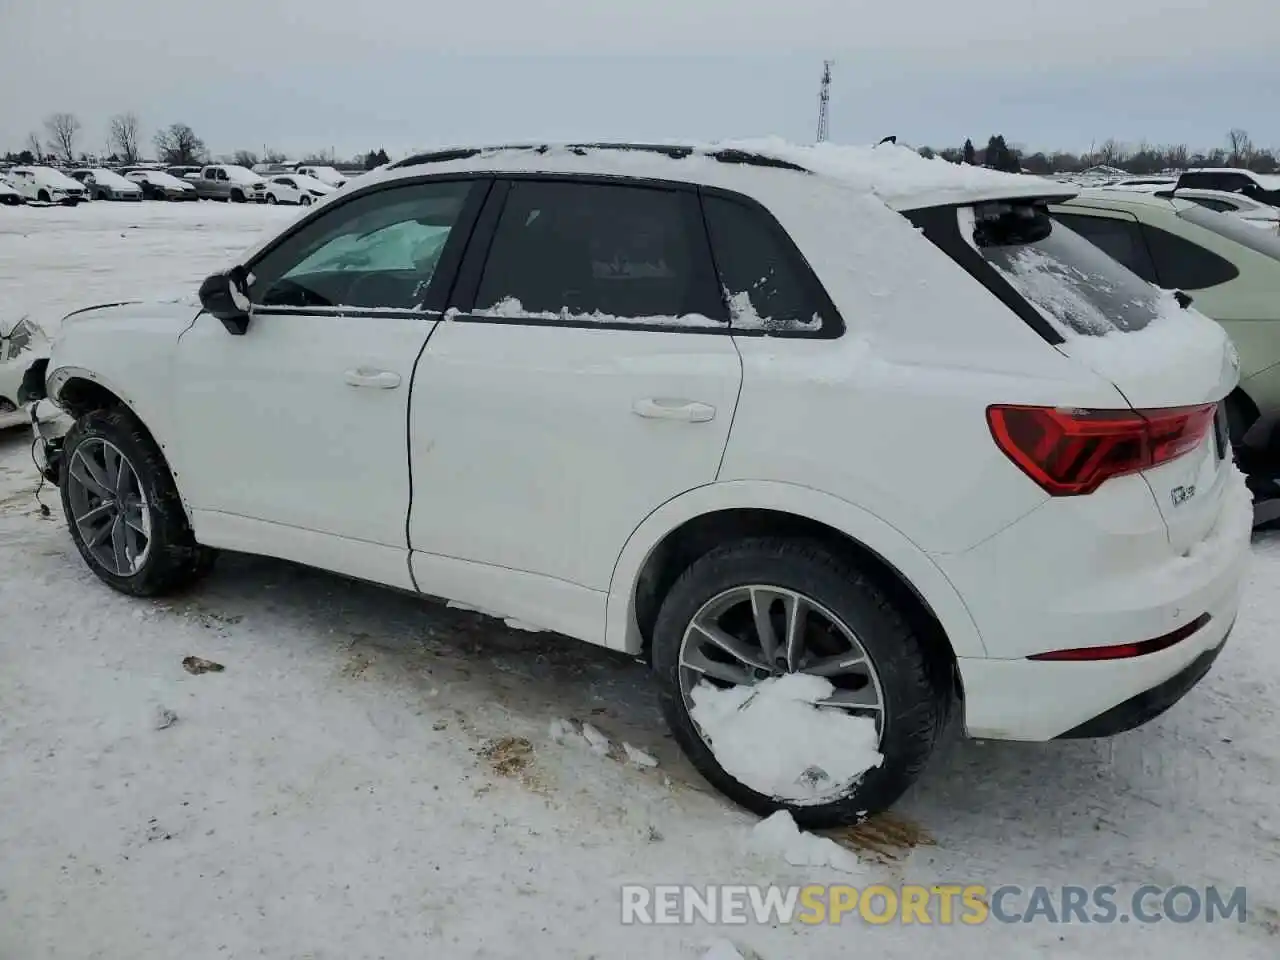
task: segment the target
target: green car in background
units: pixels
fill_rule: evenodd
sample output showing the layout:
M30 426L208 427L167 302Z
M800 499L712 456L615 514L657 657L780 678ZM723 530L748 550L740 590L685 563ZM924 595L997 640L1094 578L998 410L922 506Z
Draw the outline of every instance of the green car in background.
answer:
M1119 190L1083 190L1079 196L1050 207L1055 219L1087 239L1151 283L1190 295L1197 310L1220 323L1232 338L1240 357L1240 385L1226 400L1232 439L1241 467L1250 475L1255 495L1280 496L1280 484L1257 474L1280 467L1280 343L1280 236L1231 215L1214 211L1190 201Z

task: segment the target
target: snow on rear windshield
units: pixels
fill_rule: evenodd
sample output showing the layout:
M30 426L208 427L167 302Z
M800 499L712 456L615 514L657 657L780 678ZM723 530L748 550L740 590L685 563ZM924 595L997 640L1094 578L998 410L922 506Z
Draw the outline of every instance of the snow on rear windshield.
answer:
M1010 208L1006 205L993 209L961 209L961 225L989 264L1064 334L1094 336L1141 330L1160 315L1159 291L1095 246L1042 211L1031 212L1031 208Z

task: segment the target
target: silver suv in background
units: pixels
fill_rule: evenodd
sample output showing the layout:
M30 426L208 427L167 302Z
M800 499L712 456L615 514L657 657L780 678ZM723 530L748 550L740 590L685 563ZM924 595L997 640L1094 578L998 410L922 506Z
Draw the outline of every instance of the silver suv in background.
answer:
M266 186L265 179L242 166L231 164L214 164L203 167L198 178L192 180L200 198L237 202L264 202L266 198Z

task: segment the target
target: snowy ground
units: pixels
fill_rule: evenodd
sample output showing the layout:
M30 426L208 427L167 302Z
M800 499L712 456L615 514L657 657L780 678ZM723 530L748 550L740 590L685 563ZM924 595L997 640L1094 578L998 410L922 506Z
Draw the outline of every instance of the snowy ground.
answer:
M1059 956L1276 958L1280 942L1280 754L1276 702L1280 686L1280 537L1257 539L1247 599L1232 641L1211 676L1163 719L1112 741L1033 745L953 742L892 816L840 838L861 858L853 875L796 866L746 849L753 820L708 792L666 739L641 666L603 651L497 626L483 618L276 561L226 556L212 579L191 594L158 603L112 594L86 571L62 526L55 490L43 491L54 517L40 517L26 434L0 432L0 930L0 959L246 957L334 960L416 957L695 958L724 933L765 959ZM929 927L622 927L621 883L810 882L1247 885L1249 924ZM206 204L95 205L75 210L0 209L0 309L31 308L43 315L140 292L187 291L286 211ZM592 751L580 737L552 738L553 720L586 719L616 744L607 756ZM191 676L181 664L191 654L225 664L225 671ZM622 740L657 757L656 769L626 764Z

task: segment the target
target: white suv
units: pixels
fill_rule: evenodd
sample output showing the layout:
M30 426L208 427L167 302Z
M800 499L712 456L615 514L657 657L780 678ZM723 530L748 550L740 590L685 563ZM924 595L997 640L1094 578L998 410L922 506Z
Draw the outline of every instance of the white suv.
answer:
M1104 735L1135 726L1168 708L1207 672L1234 623L1251 524L1249 496L1230 458L1218 406L1238 377L1222 328L1136 278L1075 233L1052 224L1042 200L1070 196L1070 186L921 159L903 148L790 147L771 142L710 147L604 145L465 149L408 158L360 180L204 282L200 312L178 303L95 307L67 317L47 368L33 379L39 458L60 488L72 537L94 574L126 594L159 595L204 574L216 548L266 554L437 597L651 660L673 733L705 777L757 812L787 807L806 825L842 823L890 805L920 773L953 707L971 736L1033 740ZM757 693L779 707L780 722L725 732ZM815 718L840 733L797 736Z

